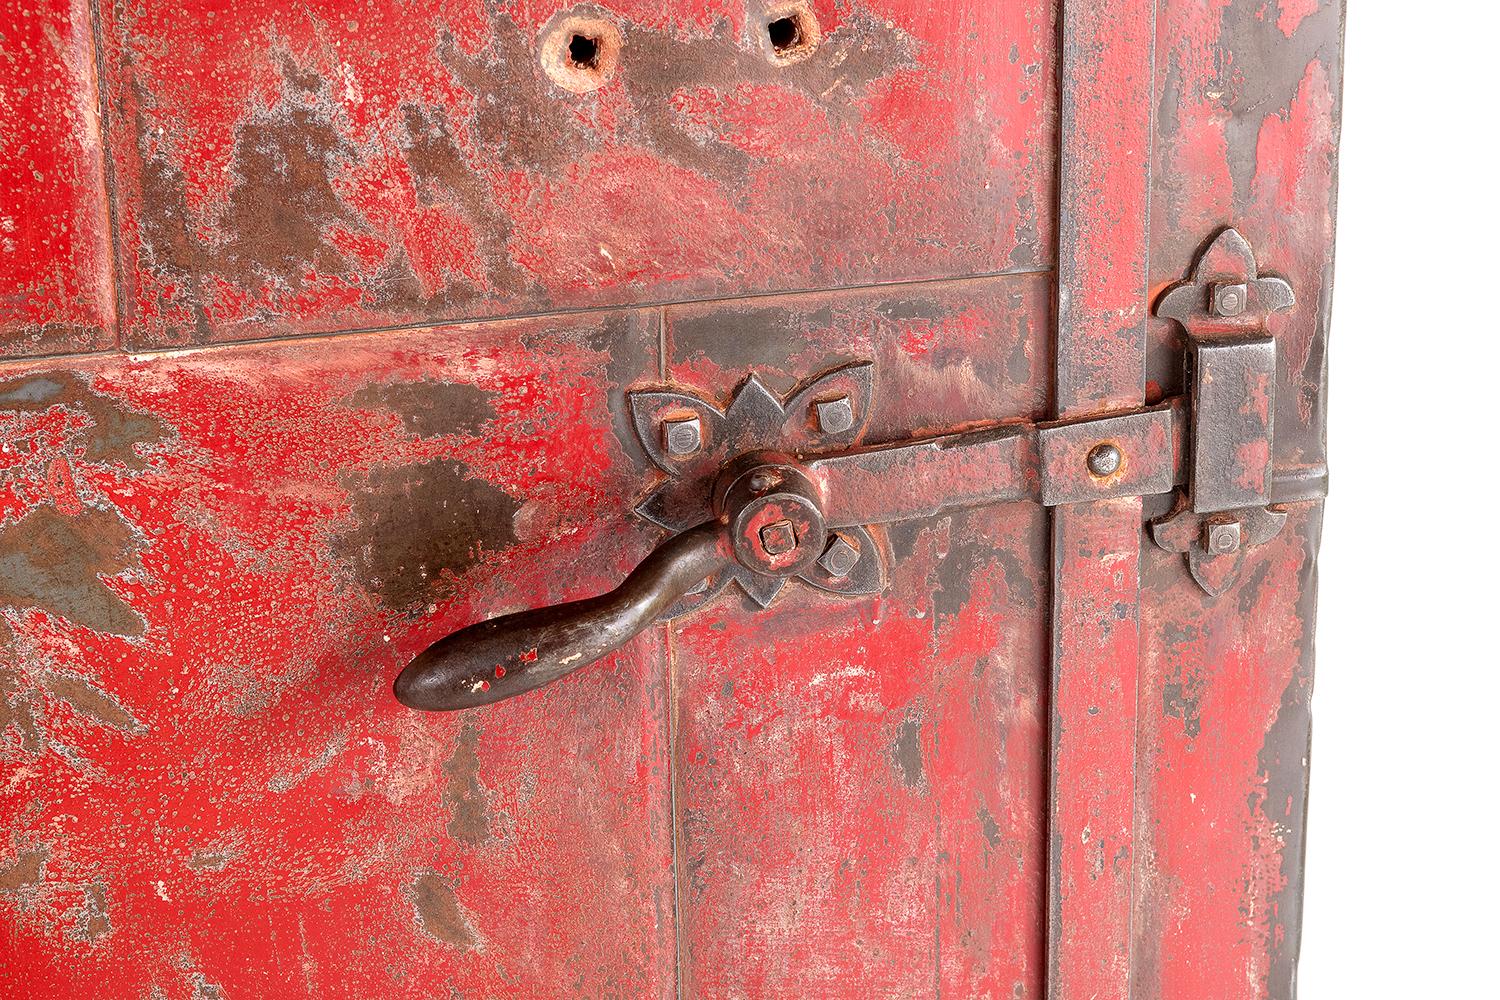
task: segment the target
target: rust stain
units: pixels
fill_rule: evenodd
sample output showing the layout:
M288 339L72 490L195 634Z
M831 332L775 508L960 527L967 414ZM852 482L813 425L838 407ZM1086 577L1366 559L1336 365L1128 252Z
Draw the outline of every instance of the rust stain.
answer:
M238 856L239 852L230 850L195 850L185 863L186 867L194 871L221 871Z
M18 733L21 750L28 755L35 755L40 751L42 742L30 699L22 690L13 671L5 667L0 667L0 738L13 727ZM7 645L4 641L3 629L0 629L0 649ZM0 618L0 626L4 625L3 618Z
M978 811L978 818L980 822L982 835L991 848L996 848L1000 846L1002 837L1000 828L994 817L986 806L981 805Z
M20 891L40 884L45 863L50 855L50 849L44 846L21 851L16 862L4 869L0 869L0 891Z
M448 779L442 798L451 815L447 827L449 837L472 846L479 846L493 839L489 827L486 790L479 780L480 762L477 751L479 732L473 725L465 725L462 729L452 755L443 765L443 771Z
M436 872L426 871L419 875L408 890L414 904L417 923L427 934L437 940L464 950L475 950L480 942L457 897L454 886Z
M896 739L891 748L894 761L898 764L903 783L910 788L920 786L924 777L924 768L922 755L921 736L923 724L919 714L911 708L898 728Z
M285 101L277 110L258 113L240 127L234 160L239 183L231 190L222 223L230 241L216 252L215 269L230 277L238 287L254 291L268 285L281 289L299 290L307 273L340 274L346 269L344 257L325 234L330 226L359 227L360 223L344 204L330 182L331 166L353 158L354 152L323 113Z
M115 511L87 508L78 516L66 516L48 504L34 509L0 531L0 606L40 609L97 632L126 636L142 636L147 628L144 621L102 579L138 566L138 555L143 546L132 527Z
M116 464L136 472L147 468L147 459L138 448L164 442L171 434L170 428L159 418L125 408L117 400L95 393L83 376L70 372L49 372L0 383L0 410L16 414L40 414L58 406L87 417L91 424L82 434L80 460L90 463Z
M494 484L468 474L468 467L459 461L443 458L405 467L376 467L360 480L349 476L344 484L353 491L351 506L357 526L333 539L333 552L352 563L360 583L372 591L387 607L400 609L429 601L443 591L443 574L458 576L478 563L485 552L498 552L515 543L514 518L521 504Z
M83 900L79 907L73 930L74 937L92 943L96 943L108 936L113 931L110 918L107 887L101 879L95 879L91 884L85 887Z
M490 392L471 385L446 383L429 378L413 381L367 386L344 398L344 405L357 409L387 410L397 415L407 432L424 439L450 435L477 435L496 415L492 402L500 397L500 393Z

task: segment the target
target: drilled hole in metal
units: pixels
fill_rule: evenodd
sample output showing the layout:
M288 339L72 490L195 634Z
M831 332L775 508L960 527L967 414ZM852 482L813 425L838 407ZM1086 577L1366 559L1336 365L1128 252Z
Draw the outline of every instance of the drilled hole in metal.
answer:
M548 77L560 87L573 93L582 94L597 90L611 79L617 71L623 40L619 27L603 17L568 15L547 30L541 41L541 64Z
M773 48L780 52L785 52L800 43L801 37L796 21L790 17L783 17L772 21L768 24L767 29Z
M568 49L570 62L576 67L588 70L597 69L598 45L596 39L580 34L574 34L570 40Z
M769 55L774 62L786 64L798 61L811 54L820 40L821 34L816 18L809 8L800 3L790 6L783 6L771 13L766 23L766 40Z

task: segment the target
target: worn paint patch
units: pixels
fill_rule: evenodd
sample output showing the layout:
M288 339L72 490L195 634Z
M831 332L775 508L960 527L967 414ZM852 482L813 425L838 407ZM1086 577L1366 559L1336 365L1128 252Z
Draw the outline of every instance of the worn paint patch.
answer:
M77 710L103 724L123 732L134 733L144 732L146 727L112 696L81 677L61 675L51 675L44 680L43 686L53 696L67 703Z
M516 541L514 522L521 503L498 487L471 473L464 463L448 458L440 458L410 466L374 468L363 476L346 476L345 483L351 491L351 510L356 526L332 539L333 552L351 563L357 580L390 608L406 608L429 601L446 590L446 579L460 576L489 553L501 552Z
M479 944L479 939L457 897L454 884L435 872L428 871L419 874L408 889L415 911L415 919L424 932L439 941L464 950L475 949Z
M479 730L472 725L465 725L460 731L453 753L443 765L443 773L449 777L443 793L443 801L452 814L446 828L449 836L460 842L474 846L482 845L492 839L488 817L488 800L485 789L479 780L480 762L477 750Z
M426 378L413 381L367 386L346 397L345 404L356 409L385 410L396 414L407 432L423 439L449 435L477 436L487 423L497 418L494 402L498 395L472 385L445 383Z
M12 668L0 663L0 739L11 741L11 730L15 732L15 739L23 753L33 755L40 752L42 741L29 694L23 690ZM0 655L8 655L12 648L8 643L0 641Z
M14 862L0 870L0 891L19 891L36 885L41 882L45 865L50 855L50 850L44 846L36 848L22 850Z
M108 888L102 880L96 879L83 889L83 900L78 908L72 931L76 938L95 944L108 937L112 929L109 908Z
M170 439L172 431L161 418L123 404L120 400L94 390L93 382L78 372L54 370L0 382L0 413L17 422L16 437L25 440L35 439L38 451L49 440L70 459L138 471L148 468L150 448ZM45 422L52 415L65 418L55 424Z
M131 526L115 511L86 508L79 516L68 517L51 506L38 506L11 524L0 526L0 605L21 609L38 608L83 627L121 636L142 636L146 630L146 622L104 580L136 567L143 544Z
M909 711L905 719L899 724L891 750L894 761L899 768L903 783L908 787L915 787L921 784L924 776L922 741L922 721L919 715Z

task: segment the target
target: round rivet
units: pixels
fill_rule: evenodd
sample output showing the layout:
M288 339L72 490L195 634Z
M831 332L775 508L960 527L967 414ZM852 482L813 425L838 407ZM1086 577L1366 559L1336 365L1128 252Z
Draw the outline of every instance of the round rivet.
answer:
M1116 445L1105 442L1097 445L1090 450L1086 458L1087 468L1093 476L1101 478L1112 475L1119 470L1122 460L1122 454Z

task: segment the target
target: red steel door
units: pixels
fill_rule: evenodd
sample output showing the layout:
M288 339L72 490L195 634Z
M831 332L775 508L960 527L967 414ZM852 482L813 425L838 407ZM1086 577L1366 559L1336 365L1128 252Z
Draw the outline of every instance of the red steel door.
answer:
M1342 15L1340 0L833 0L525 3L443 0L243 2L4 0L0 39L0 985L3 997L731 997L1290 998L1295 992L1308 743ZM876 578L857 592L745 576L558 682L498 704L447 713L414 712L392 697L392 679L425 646L478 620L608 591L669 534L635 509L670 477L631 394L685 392L718 414L751 385L805 431L809 379L855 365L870 374L843 449L991 428L1017 435L1016 495L876 522L851 534ZM850 502L942 506L963 475L868 484ZM1115 416L1170 429L1149 446L1098 431ZM1211 503L1214 488L1256 502Z

